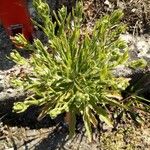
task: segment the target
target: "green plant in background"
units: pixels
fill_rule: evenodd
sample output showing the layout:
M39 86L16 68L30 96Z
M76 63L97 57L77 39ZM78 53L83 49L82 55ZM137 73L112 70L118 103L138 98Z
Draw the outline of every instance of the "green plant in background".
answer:
M112 73L118 65L127 64L128 58L128 51L127 44L122 40L119 37L121 33L125 32L126 27L123 23L119 22L123 15L122 10L116 10L110 15L106 15L101 19L97 20L93 29L92 34L88 32L88 27L83 34L82 32L83 12L83 5L81 1L77 3L71 14L67 14L67 7L62 7L57 14L53 13L56 20L53 23L48 4L41 0L34 0L33 2L39 18L42 22L42 26L35 21L34 20L35 25L42 29L48 39L47 43L43 44L39 39L35 39L31 46L22 35L15 36L15 42L20 45L23 43L24 48L33 51L29 59L22 58L16 50L11 55L12 59L19 65L23 65L31 69L24 76L18 78L14 77L12 81L14 85L21 86L29 93L28 96L24 102L18 102L14 104L14 111L19 113L25 111L30 105L37 105L43 107L38 119L41 119L48 114L53 118L57 117L59 114L66 113L70 132L70 137L74 135L76 120L76 115L82 114L87 134L90 140L92 140L92 126L96 127L98 122L95 116L96 115L110 126L112 126L113 122L110 115L110 108L117 108L123 110L127 110L131 109L129 105L125 105L121 95L121 91L126 89L129 84L129 78L117 77ZM56 34L56 25L58 26Z

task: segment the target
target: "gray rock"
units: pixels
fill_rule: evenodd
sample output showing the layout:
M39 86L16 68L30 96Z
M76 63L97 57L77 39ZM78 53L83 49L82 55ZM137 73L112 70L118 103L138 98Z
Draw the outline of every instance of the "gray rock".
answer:
M127 42L128 43L131 57L132 60L139 58L145 58L143 59L147 60L149 67L150 65L150 36L148 35L138 36L134 36L130 34L125 34L121 35L121 38Z

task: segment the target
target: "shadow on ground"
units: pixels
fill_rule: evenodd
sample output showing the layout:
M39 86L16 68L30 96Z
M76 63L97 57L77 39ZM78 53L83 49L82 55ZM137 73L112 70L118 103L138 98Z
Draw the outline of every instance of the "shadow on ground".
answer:
M63 127L59 126L55 128L53 132L48 135L48 137L39 142L38 145L35 146L35 150L40 150L44 149L48 150L63 149L64 146L67 141L66 139L67 139L68 132L64 130L68 130L67 129L63 129L61 128Z
M13 67L14 65L14 63L10 60L7 58L9 57L12 50L13 48L14 50L14 47L11 42L9 38L6 34L3 28L0 26L0 70L7 70Z
M69 147L68 140L68 128L66 124L64 122L64 114L59 116L55 119L53 120L48 116L47 116L42 120L37 122L37 118L41 110L41 109L35 106L34 107L30 107L28 110L23 113L17 114L13 112L12 113L12 109L13 103L1 104L0 102L0 137L1 135L5 137L2 140L4 144L6 141L6 145L12 145L9 147L13 147L16 150L23 150L21 149L30 150L48 150L65 149ZM82 131L82 126L83 128L82 120L77 132L78 134L79 132L80 136L79 140L83 141L82 140L82 136L85 134ZM1 141L0 143L0 149L1 147ZM82 132L83 134L80 133ZM78 146L80 145L79 143Z

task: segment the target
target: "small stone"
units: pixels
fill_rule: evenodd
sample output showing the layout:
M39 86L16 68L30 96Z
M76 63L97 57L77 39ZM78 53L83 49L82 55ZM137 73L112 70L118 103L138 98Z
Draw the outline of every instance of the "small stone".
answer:
M38 135L40 133L36 130L27 130L26 133L27 137L33 137Z

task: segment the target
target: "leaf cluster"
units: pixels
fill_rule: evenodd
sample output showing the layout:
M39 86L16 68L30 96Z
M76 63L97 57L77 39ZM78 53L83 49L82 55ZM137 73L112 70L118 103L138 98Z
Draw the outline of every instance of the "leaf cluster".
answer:
M57 13L53 12L56 21L53 22L50 12L49 6L43 0L34 0L33 2L39 18L43 23L41 25L34 21L35 25L42 29L48 39L47 43L43 44L39 39L35 39L32 45L26 41L22 35L18 35L15 40L19 44L23 43L24 47L34 52L28 60L21 57L17 51L14 51L11 55L12 59L18 64L27 66L32 70L22 78L14 78L13 83L18 86L23 86L25 90L30 93L24 102L18 102L14 104L14 110L17 112L24 112L29 106L34 105L42 106L42 110L39 119L41 119L48 114L53 118L57 117L59 114L66 113L68 117L70 136L71 138L75 131L76 115L81 114L83 118L88 137L92 141L92 126L97 127L98 121L95 115L97 115L99 119L105 122L111 127L113 123L110 114L109 106L124 110L128 110L128 106L124 105L123 99L120 92L125 89L129 84L129 78L117 77L113 74L113 71L118 65L127 64L128 58L128 48L126 43L120 39L120 34L124 33L127 27L122 23L120 21L123 15L121 10L114 11L111 15L107 15L96 21L94 28L93 26L92 34L88 33L88 27L83 34L82 30L83 14L83 6L82 2L78 2L70 14L67 14L67 7L62 7ZM56 31L56 25L57 27L57 34Z

